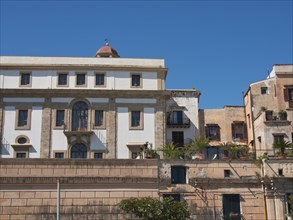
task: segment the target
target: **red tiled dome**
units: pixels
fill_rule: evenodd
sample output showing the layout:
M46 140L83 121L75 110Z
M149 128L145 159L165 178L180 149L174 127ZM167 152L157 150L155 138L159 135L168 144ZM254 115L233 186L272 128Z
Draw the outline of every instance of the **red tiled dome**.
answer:
M116 50L110 46L109 46L108 42L107 44L99 49L96 54L95 57L120 57Z

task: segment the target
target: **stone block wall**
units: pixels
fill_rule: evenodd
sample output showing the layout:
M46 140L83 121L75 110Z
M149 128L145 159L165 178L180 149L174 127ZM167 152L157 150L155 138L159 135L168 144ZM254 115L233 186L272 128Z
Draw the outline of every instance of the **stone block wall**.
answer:
M123 199L133 197L158 197L157 162L153 160L91 160L52 159L1 159L1 172L0 177L1 181L0 194L0 220L10 219L26 219L24 220L56 219L57 205L57 179L60 183L60 214L61 220L86 219L125 219L127 215L122 214L116 205Z

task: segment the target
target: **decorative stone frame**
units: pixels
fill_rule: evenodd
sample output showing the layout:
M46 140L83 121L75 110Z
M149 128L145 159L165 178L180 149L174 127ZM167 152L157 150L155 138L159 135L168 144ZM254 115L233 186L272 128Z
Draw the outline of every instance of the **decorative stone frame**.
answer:
M107 86L107 80L106 73L104 72L95 72L94 75L94 87L99 88L106 88ZM103 75L104 77L104 84L102 85L96 85L96 79L97 75Z
M91 157L89 158L94 159L95 159L94 156L95 153L102 153L102 158L98 158L101 159L105 159L105 152L106 154L105 150L94 150L90 152Z
M128 108L129 114L129 130L144 130L144 109L142 108L130 107ZM135 111L140 111L140 125L136 127L133 127L132 124L132 112Z
M25 135L20 135L16 137L15 140L16 145L22 145L29 144L30 143L30 139ZM26 140L27 141L23 144L18 143L18 140L21 138L25 138Z
M68 111L67 112L67 119L70 119L67 121L66 119L66 130L71 131L72 131L72 109L75 103L76 104L78 102L85 102L88 106L88 119L87 124L88 122L88 126L87 130L90 131L92 129L93 125L91 122L92 122L92 116L91 112L92 110L92 106L90 102L86 99L82 98L77 98L75 99L74 99L70 102Z
M26 154L26 158L29 158L29 149L32 145L30 143L30 139L25 135L21 135L17 136L15 140L15 144L10 145L12 146L14 150L13 157L16 158L17 153L24 153ZM17 140L21 138L25 138L27 140L26 143L22 144L19 144Z
M23 107L17 107L15 110L15 130L30 130L31 128L31 121L32 107L27 108L25 107L21 108ZM28 112L27 121L27 125L23 126L19 126L18 124L19 118L19 111L21 110L27 110Z
M143 143L128 143L127 145L129 152L129 159L133 159L132 157L132 153L140 153L142 154L138 156L140 156L139 159L143 159L143 151L145 143L141 142Z
M87 80L88 75L87 77L87 72L76 72L75 75L75 86L78 87L87 87L87 83L88 79ZM85 84L83 85L78 85L77 82L77 76L80 75L85 75Z
M74 142L68 146L68 147L67 155L65 150L64 158L67 157L65 158L76 159L90 159L91 157L90 158L91 154L90 147L89 148L88 144L81 140L78 140ZM76 144L84 144L86 146L87 150L87 157L85 158L71 158L71 151L72 147Z
M52 115L53 125L53 129L57 130L61 130L62 128L64 131L64 126L67 125L68 111L67 109L63 108L55 108L54 110L53 108ZM56 125L57 117L57 110L64 110L64 125L58 126Z
M67 72L57 72L57 76L56 85L58 87L69 87L69 73ZM66 75L67 79L67 83L64 85L60 85L59 82L59 76L62 74Z
M52 158L59 159L61 158L56 158L55 155L55 153L63 153L64 154L64 158L62 159L67 158L68 154L66 150L61 151L63 150L53 150L53 153Z
M105 110L105 108L94 108L91 110L92 114L92 118L91 116L92 120L91 119L92 123L92 128L97 130L100 129L98 130L102 129L106 129L106 119L107 115L105 114L107 114ZM103 121L101 126L96 126L95 123L95 112L96 110L100 110L103 111Z
M130 88L143 88L143 82L142 73L131 73L130 76ZM132 85L132 77L134 76L140 76L140 85L138 86Z
M32 72L28 71L23 71L19 73L19 87L32 87ZM21 83L22 75L24 74L29 74L29 84L23 85Z

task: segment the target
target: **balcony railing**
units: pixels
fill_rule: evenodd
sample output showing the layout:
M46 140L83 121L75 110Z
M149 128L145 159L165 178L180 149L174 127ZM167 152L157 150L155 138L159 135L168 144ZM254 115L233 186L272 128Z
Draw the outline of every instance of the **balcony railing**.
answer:
M185 128L189 128L190 126L190 119L186 118L184 118L181 120L174 120L170 117L168 118L167 119L167 125L168 127Z

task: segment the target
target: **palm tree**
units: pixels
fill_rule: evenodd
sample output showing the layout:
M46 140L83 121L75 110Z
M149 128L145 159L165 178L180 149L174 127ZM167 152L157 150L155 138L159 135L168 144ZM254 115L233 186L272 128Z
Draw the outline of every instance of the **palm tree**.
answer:
M167 144L163 146L161 150L163 151L163 155L164 159L180 159L181 154L182 156L182 152L181 148L177 147L176 144L171 143L167 143Z
M199 136L192 140L191 140L189 144L185 146L185 156L190 158L196 154L201 154L204 148L208 146L209 146L209 140L200 136Z
M273 148L279 149L279 154L281 155L285 155L285 150L286 148L290 148L292 147L292 143L288 142L290 141L286 141L282 140L284 141L280 141L273 143Z

